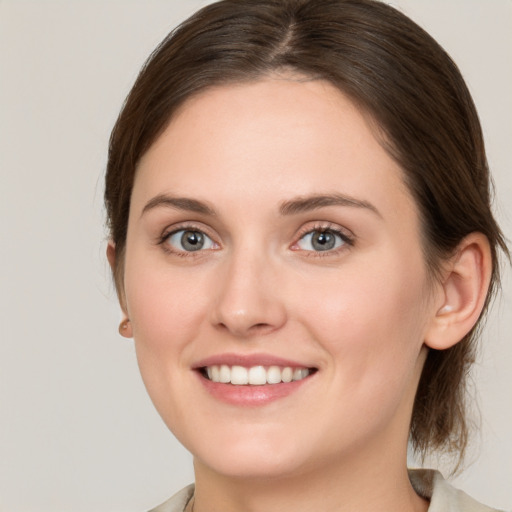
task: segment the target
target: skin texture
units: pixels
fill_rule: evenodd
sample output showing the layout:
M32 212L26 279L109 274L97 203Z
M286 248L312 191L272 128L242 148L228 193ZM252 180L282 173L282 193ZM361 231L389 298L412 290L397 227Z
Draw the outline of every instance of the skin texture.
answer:
M406 473L406 446L414 395L426 354L426 339L443 348L456 341L447 321L468 301L477 309L480 301L458 293L461 281L430 285L420 243L420 228L416 207L402 180L400 168L380 146L364 116L338 90L324 82L273 77L250 84L214 88L188 100L140 162L132 196L126 251L123 308L130 321L129 335L133 335L142 376L154 404L169 428L194 455L197 491L194 511L265 510L425 510L428 505L413 492ZM217 399L208 392L195 368L202 359L226 353L239 355L266 354L291 360L318 370L291 394L260 406L236 406ZM317 195L335 195L356 199L361 205L337 204L300 211L282 211L285 203ZM339 230L348 241L336 237L339 248L321 252L313 250L305 234L324 229ZM206 249L187 253L179 243L180 236L165 237L181 229L192 229L208 235ZM212 211L193 211L182 201L179 208L155 202L161 195L197 200ZM469 270L482 264L479 241L470 240L466 245L478 249L465 258ZM458 307L446 309L447 289Z

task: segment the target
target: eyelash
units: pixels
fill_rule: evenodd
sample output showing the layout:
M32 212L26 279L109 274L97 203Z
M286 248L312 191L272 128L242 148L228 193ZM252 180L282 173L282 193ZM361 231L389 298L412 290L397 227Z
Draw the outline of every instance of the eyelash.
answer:
M214 249L208 249L195 251L182 251L173 249L167 242L171 236L181 231L189 231L202 233L212 240L214 240L214 238L208 234L204 227L199 227L198 225L190 224L184 224L169 230L166 230L157 242L167 254L171 254L180 257L188 258L193 257L199 257L207 251L216 250Z
M347 234L346 230L342 230L337 226L328 222L324 222L315 225L311 225L301 228L296 237L296 241L290 247L296 246L306 235L316 232L326 233L331 233L339 237L343 242L342 246L334 249L323 251L312 251L297 249L291 249L298 252L299 250L307 257L311 257L322 258L336 255L355 245L355 236ZM181 231L196 231L202 233L212 240L215 238L210 236L204 228L194 224L184 224L167 231L159 238L157 244L161 246L164 252L181 257L199 257L205 253L216 249L210 249L198 250L197 252L191 251L184 251L174 250L167 242L171 236Z
M322 258L336 256L354 246L355 242L355 238L353 234L348 235L347 230L343 230L336 225L328 222L323 222L317 224L309 225L302 228L297 235L296 239L297 241L292 244L292 247L297 245L306 235L316 232L325 233L331 233L339 237L343 242L342 246L331 250L321 251L302 251L305 257ZM300 249L294 249L292 250L300 251Z

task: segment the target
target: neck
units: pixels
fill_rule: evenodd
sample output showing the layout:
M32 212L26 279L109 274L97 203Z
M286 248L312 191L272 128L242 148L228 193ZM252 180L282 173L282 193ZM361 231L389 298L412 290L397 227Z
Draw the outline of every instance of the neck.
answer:
M309 512L314 509L324 512L366 511L383 512L398 510L410 512L427 512L428 504L414 492L408 477L405 452L398 457L395 449L385 450L379 462L375 460L375 455L370 448L363 457L360 451L357 456L348 456L343 462L333 461L289 475L277 477L235 477L218 474L197 460L194 461L196 477L196 488L194 512L276 512L280 511Z

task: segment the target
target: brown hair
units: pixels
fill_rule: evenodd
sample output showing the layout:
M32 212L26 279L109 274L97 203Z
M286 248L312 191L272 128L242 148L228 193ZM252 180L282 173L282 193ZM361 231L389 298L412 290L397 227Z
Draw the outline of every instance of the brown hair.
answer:
M176 109L192 96L211 86L255 80L276 71L291 69L309 77L328 80L355 101L377 124L382 134L382 143L403 169L405 180L420 210L425 259L432 276L436 275L440 262L452 253L462 239L471 232L481 232L489 239L494 269L484 312L499 281L497 252L500 247L508 255L503 236L491 213L490 182L481 128L473 101L457 67L443 49L422 29L404 15L387 5L375 0L223 0L203 8L169 35L152 54L142 69L124 105L111 136L106 178L105 202L111 238L115 244L118 263L114 272L118 291L122 299L123 262L132 187L139 160L165 128ZM468 441L464 401L467 374L474 357L477 326L457 344L445 351L430 350L423 371L415 400L410 429L411 440L415 449L424 455L432 448L462 454Z

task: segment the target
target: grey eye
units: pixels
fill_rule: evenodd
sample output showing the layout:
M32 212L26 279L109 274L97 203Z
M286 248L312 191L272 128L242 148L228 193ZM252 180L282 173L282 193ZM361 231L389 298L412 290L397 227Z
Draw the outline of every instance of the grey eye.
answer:
M332 230L315 230L305 234L299 241L297 245L298 245L300 249L308 251L317 251L317 252L335 249L346 243L341 235Z
M200 231L183 229L175 232L168 237L167 243L175 249L179 251L192 252L206 249L210 249L214 247L213 241L206 235Z

